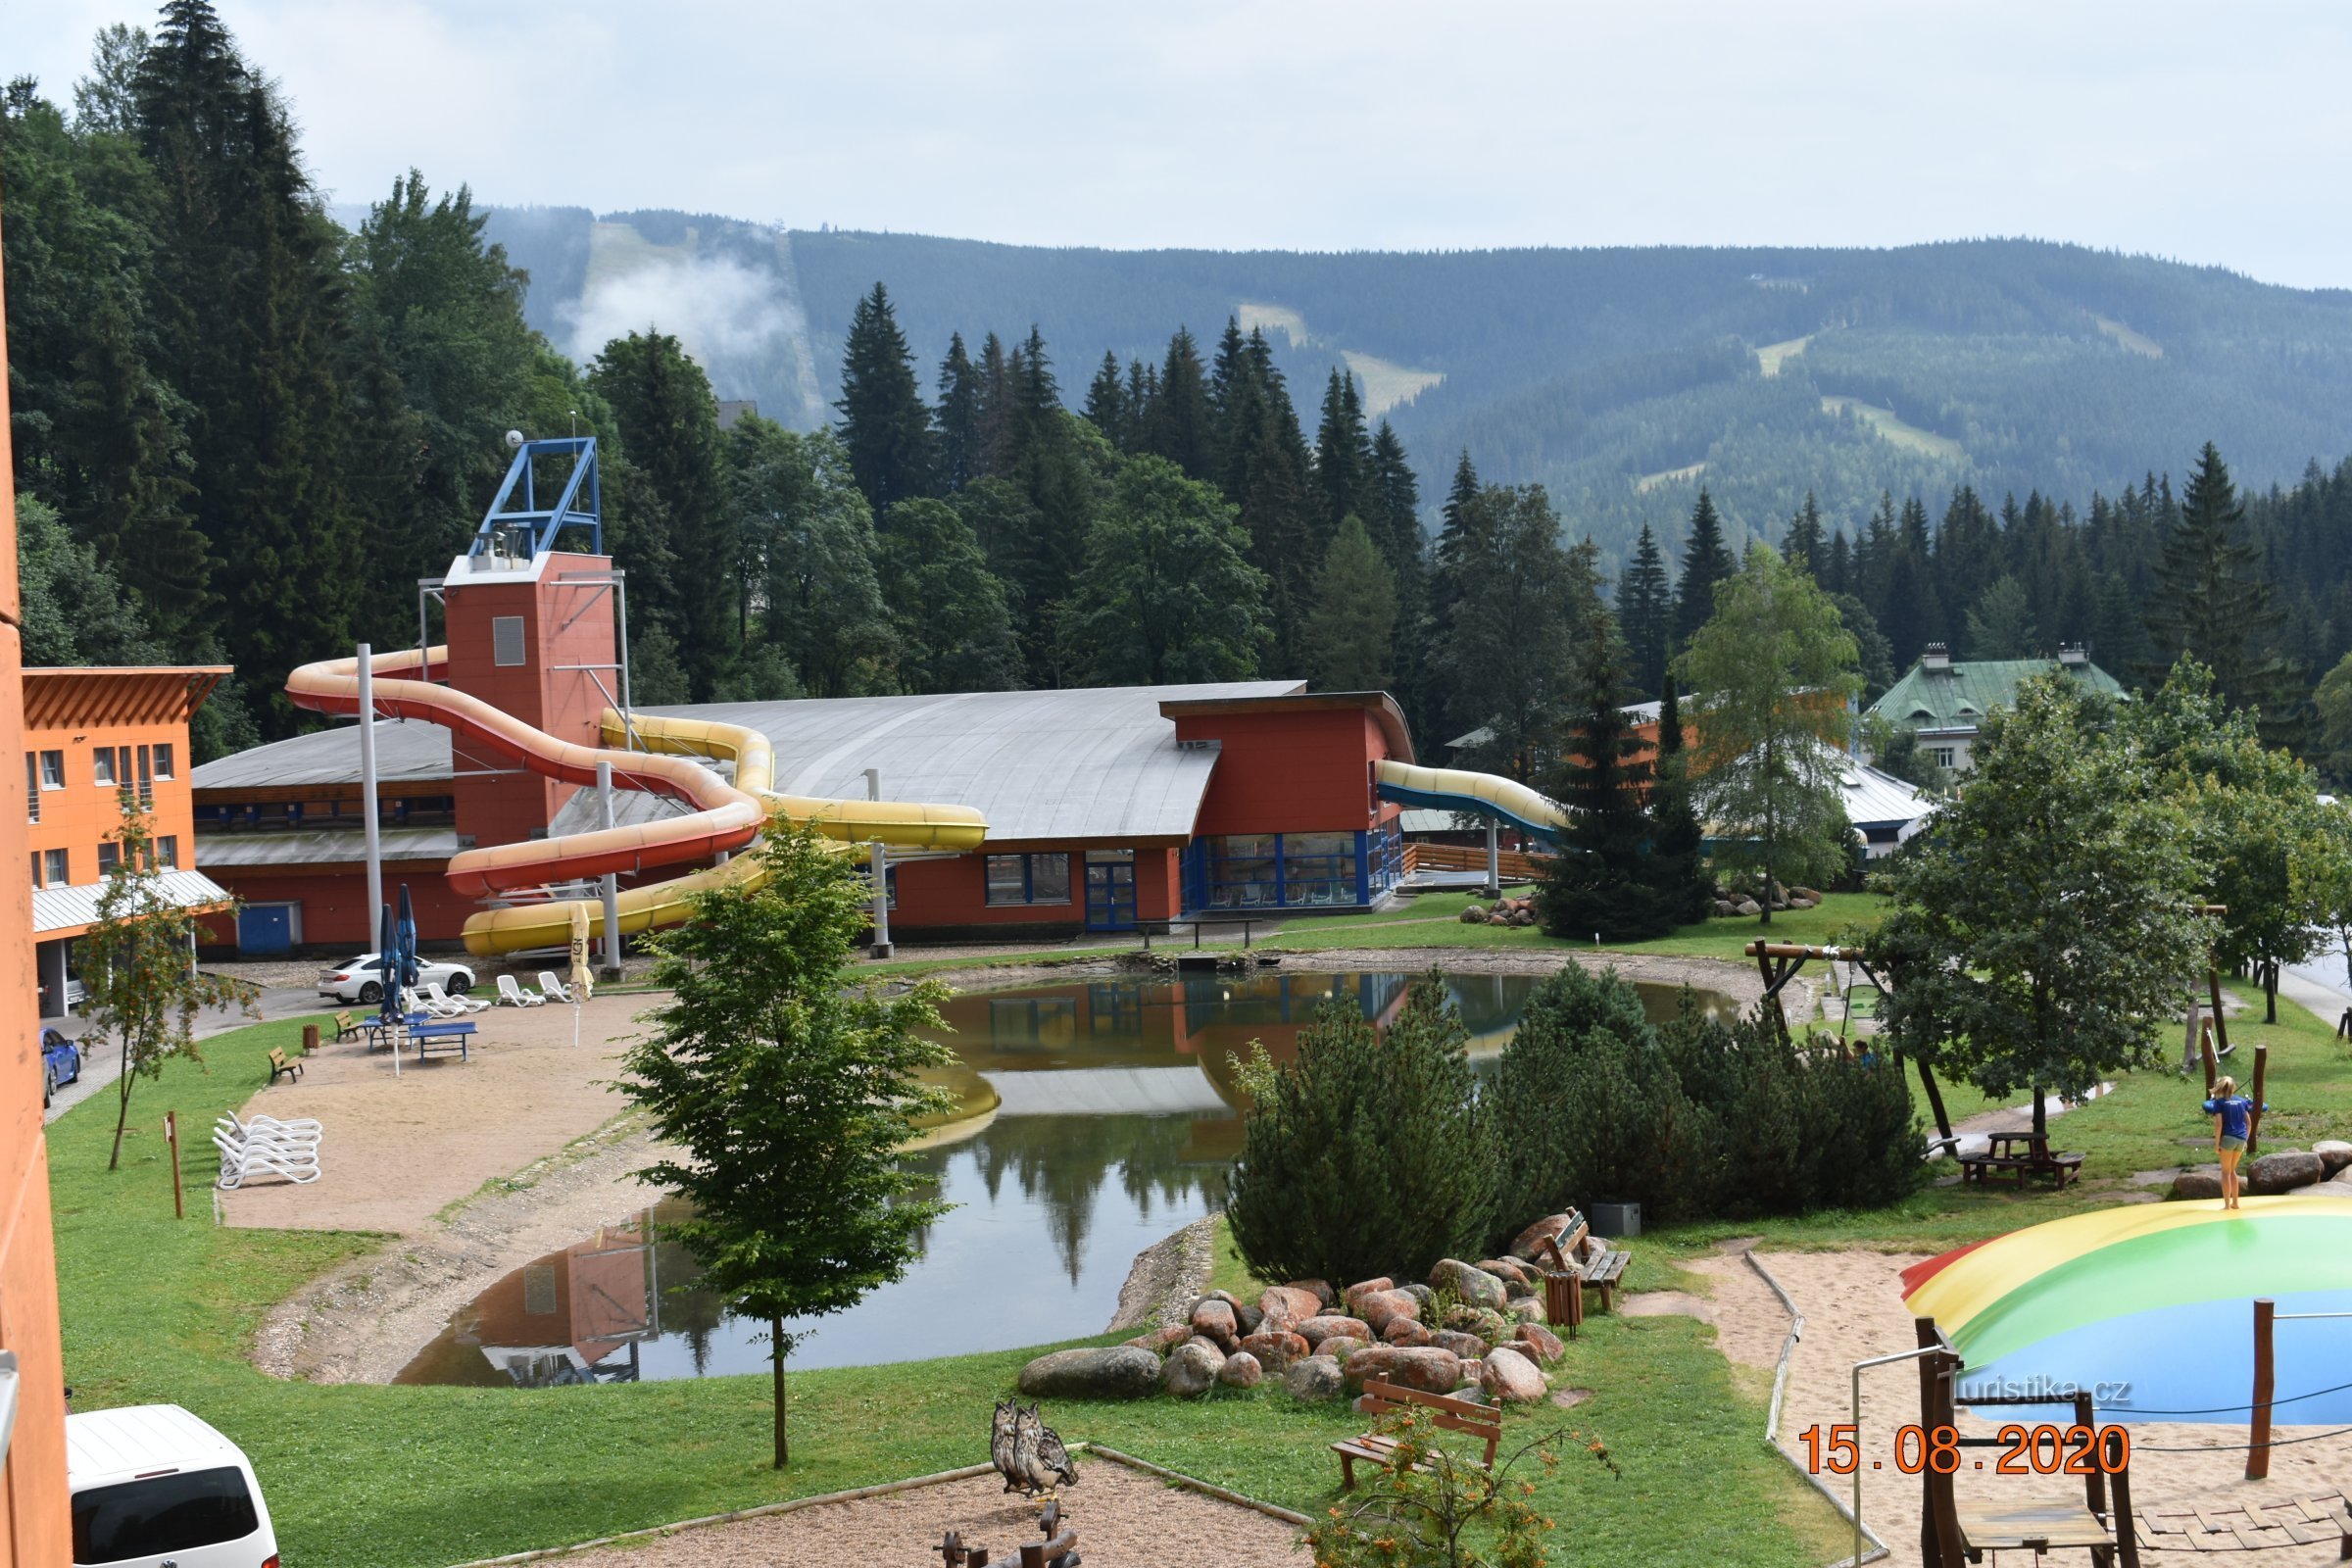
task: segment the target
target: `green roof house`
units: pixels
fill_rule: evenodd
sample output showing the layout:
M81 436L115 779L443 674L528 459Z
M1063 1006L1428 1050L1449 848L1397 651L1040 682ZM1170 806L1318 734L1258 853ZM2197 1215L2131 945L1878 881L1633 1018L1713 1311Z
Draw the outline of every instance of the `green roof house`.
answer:
M2014 706L2018 685L2029 677L2060 668L2108 696L2123 696L2123 688L2113 677L2089 662L2082 646L2062 647L2056 659L1953 662L1943 644L1929 644L1921 660L1867 710L1917 733L1922 752L1952 772L1964 775L1971 767L1971 750L1984 715L1994 708Z

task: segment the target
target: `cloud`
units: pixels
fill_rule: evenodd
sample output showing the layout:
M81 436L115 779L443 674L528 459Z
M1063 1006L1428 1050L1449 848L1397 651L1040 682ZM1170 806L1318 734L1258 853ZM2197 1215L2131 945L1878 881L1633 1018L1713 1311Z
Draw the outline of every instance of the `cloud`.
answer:
M803 330L802 317L771 274L727 256L658 256L625 270L595 275L581 298L559 311L568 329L568 351L581 364L595 357L609 341L634 331L656 330L675 336L711 377L718 397L751 395L741 376L752 367L773 360L780 343Z

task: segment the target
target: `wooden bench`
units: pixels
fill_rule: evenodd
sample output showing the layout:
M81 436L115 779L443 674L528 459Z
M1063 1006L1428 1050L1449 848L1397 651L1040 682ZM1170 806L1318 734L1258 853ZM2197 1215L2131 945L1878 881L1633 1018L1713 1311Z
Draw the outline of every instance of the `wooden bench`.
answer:
M304 1065L298 1060L289 1059L281 1048L272 1048L269 1054L270 1075L269 1084L272 1085L282 1076L299 1081Z
M1599 1290L1603 1312L1613 1310L1613 1297L1631 1257L1627 1250L1608 1249L1600 1240L1591 1235L1588 1223L1579 1214L1574 1224L1553 1237L1543 1239L1540 1245L1551 1257L1555 1269L1578 1276L1585 1288Z
M1419 1409L1431 1412L1435 1426L1467 1435L1485 1445L1480 1466L1492 1471L1500 1435L1500 1409L1464 1398L1427 1394L1374 1380L1366 1382L1361 1409L1383 1415ZM1380 1466L1390 1463L1398 1445L1396 1439L1372 1432L1329 1446L1343 1464L1343 1491L1353 1490L1352 1465L1358 1458ZM1426 1458L1416 1468L1426 1471L1432 1467Z
M335 1039L338 1043L359 1038L361 1027L353 1012L346 1010L335 1012L333 1019L336 1029Z
M476 1032L476 1025L469 1021L449 1020L413 1023L407 1028L410 1039L416 1046L419 1059L423 1059L436 1041L446 1045L453 1041L463 1059L469 1060L468 1041Z

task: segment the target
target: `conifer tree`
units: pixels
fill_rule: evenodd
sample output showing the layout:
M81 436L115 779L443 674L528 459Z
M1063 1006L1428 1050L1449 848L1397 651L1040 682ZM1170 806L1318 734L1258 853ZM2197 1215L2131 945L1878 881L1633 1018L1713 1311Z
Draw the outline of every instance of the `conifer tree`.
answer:
M1325 527L1334 528L1348 514L1363 515L1372 504L1367 493L1372 460L1371 445L1352 376L1336 368L1329 373L1314 451L1314 474Z
M1157 390L1157 372L1155 368L1148 366L1138 357L1129 360L1122 402L1127 423L1128 442L1121 449L1125 455L1135 456L1142 430L1150 420Z
M1705 867L1703 828L1695 809L1689 778L1689 756L1676 677L1670 667L1662 679L1658 732L1648 806L1652 837L1649 881L1661 899L1668 918L1674 924L1689 924L1707 918L1712 901L1712 884Z
M1791 518L1783 546L1783 558L1820 581L1827 564L1824 528L1814 492L1808 490L1802 507Z
M1659 691L1665 674L1674 603L1663 558L1649 525L1642 524L1634 556L1617 584L1616 614L1628 652L1630 679L1636 690L1645 694Z
M1721 522L1708 490L1703 484L1692 514L1678 584L1673 626L1674 643L1685 647L1714 613L1715 586L1733 575L1738 568L1724 540Z
M1150 407L1149 421L1139 448L1172 462L1191 479L1213 479L1216 470L1213 416L1198 347L1189 330L1180 326L1171 338Z
M1350 515L1339 526L1314 580L1313 595L1298 641L1307 676L1325 691L1385 690L1389 684L1397 600L1393 573L1382 560L1361 519Z
M930 493L934 469L930 416L921 400L912 355L898 324L885 286L878 280L856 309L848 331L837 410L842 414L838 427L858 482L877 515L898 501Z
M1126 406L1126 394L1115 353L1106 350L1102 363L1089 386L1084 409L1084 416L1099 428L1113 447L1125 453L1130 447L1130 422Z
M971 360L959 332L952 332L950 345L942 364L938 380L938 405L935 412L936 449L940 484L949 495L960 491L979 475L981 392L980 372Z
M2246 512L2218 449L2208 441L2181 496L2177 521L2167 535L2155 569L2160 591L2151 602L2147 629L2164 664L2141 671L2152 682L2160 682L2182 654L2211 668L2216 690L2229 707L2257 709L2265 737L2276 744L2299 733L2303 693L2299 675L2269 646L2282 618L2273 604L2273 586L2259 573L2260 551L2246 539Z
M1570 823L1537 892L1537 906L1545 930L1553 936L1613 942L1646 940L1673 928L1662 897L1649 885L1649 826L1642 808L1642 793L1649 783L1650 765L1622 707L1628 687L1624 651L1613 620L1605 612L1591 616L1578 641L1568 699L1567 741L1551 775L1549 793L1568 810Z
M977 399L974 474L980 477L1001 477L1009 472L1013 398L1008 358L1000 337L993 330L985 335L977 368Z
M1478 524L1479 515L1475 504L1482 486L1466 446L1460 454L1441 514L1441 527L1432 552L1430 613L1434 634L1442 643L1448 637L1461 585L1463 557L1470 548L1468 532Z
M1016 687L1021 673L1020 654L1003 586L991 572L969 527L947 503L929 498L900 503L882 538L878 564L883 600L897 632L897 665L903 689L917 693L1004 690Z

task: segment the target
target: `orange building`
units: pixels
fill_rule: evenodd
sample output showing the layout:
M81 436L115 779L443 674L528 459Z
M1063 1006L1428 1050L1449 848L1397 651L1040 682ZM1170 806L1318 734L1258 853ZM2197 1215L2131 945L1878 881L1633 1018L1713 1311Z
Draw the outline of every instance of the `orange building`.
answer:
M161 891L189 908L224 904L228 895L194 868L194 818L188 733L190 716L229 671L227 666L32 667L23 671L24 767L33 919L42 1017L62 1016L75 998L71 944L95 922L106 874L119 862L122 796L128 792L147 810Z
M30 897L0 899L0 997L12 998L13 1016L0 1017L0 1354L10 1362L0 1374L15 1385L0 1396L15 1412L0 1469L0 1568L54 1568L71 1560L65 1429L64 1371L41 1094ZM7 378L0 373L0 769L12 768L9 755L26 751L19 677L23 655ZM12 812L0 812L0 864L21 864L30 843ZM5 362L5 329L0 327L0 364Z

